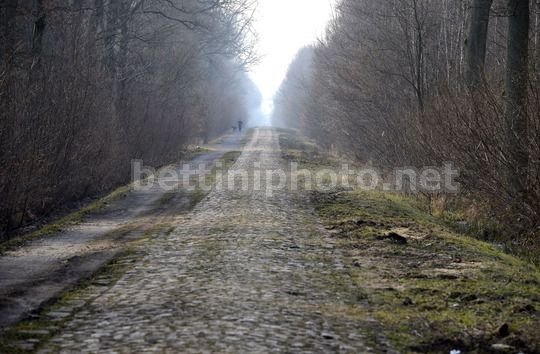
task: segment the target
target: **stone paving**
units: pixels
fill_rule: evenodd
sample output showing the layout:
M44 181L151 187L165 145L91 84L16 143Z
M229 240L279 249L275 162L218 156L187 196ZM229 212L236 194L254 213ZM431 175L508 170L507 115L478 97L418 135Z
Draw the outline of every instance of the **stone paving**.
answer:
M191 208L192 197L185 193L179 196L170 195L156 183L152 187L145 190L128 191L117 199L107 200L106 206L84 217L83 221L74 225L64 225L62 231L30 239L21 246L0 254L0 335L6 329L22 320L82 280L87 278L107 263L126 247L130 240L139 238L147 226L152 226L157 218L176 217ZM226 154L241 149L241 134L224 136L219 143L207 146L210 150L196 155L189 163L191 170L198 170L201 166L209 172L217 161L221 161ZM183 176L184 164L170 165L174 171ZM174 204L162 203L163 200L169 198Z
M213 190L173 232L164 234L141 246L146 254L110 288L97 290L91 302L87 304L68 321L62 331L43 346L40 352L159 353L318 352L370 352L362 333L362 323L323 309L338 308L355 302L357 290L351 284L339 253L311 210L304 194L287 190L275 191L272 196L266 195L264 175L262 190L243 190L239 184L233 189ZM258 129L234 167L234 171L253 170L254 163L260 163L261 169L284 168L280 155L278 133L270 129Z

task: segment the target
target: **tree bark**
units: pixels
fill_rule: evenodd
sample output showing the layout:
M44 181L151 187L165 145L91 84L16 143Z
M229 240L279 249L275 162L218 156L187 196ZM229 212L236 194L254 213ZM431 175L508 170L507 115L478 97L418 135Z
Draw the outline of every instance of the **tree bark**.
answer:
M94 8L89 23L89 38L88 42L92 45L94 45L97 37L97 33L102 29L103 22L104 8L104 4L103 0L94 0Z
M32 68L33 68L40 63L42 51L43 51L43 36L45 31L46 25L46 16L43 5L43 0L37 0L36 7L36 19L34 25L32 40Z
M6 63L11 61L14 52L15 42L16 20L16 13L18 4L18 0L0 0L1 22L2 24L0 41L2 42L2 47L0 52L1 60Z
M472 4L471 8L470 17L469 33L467 41L467 53L466 76L467 84L471 87L477 86L480 82L483 75L486 55L488 33L491 7L492 7L493 0L472 0Z
M509 162L508 171L508 180L511 193L517 197L524 197L527 186L528 154L527 148L528 134L527 95L530 15L529 0L508 0L508 7L510 12L508 20L507 53L507 64L505 84L506 90L506 106L505 113Z
M115 0L119 2L119 13L120 11L119 21L120 30L119 37L119 48L117 56L116 82L117 84L117 112L120 116L121 119L125 120L126 100L126 69L128 53L129 39L129 9L131 4L125 1Z
M117 40L119 29L119 8L120 0L108 0L106 10L105 42L105 65L111 74L112 76L116 77L117 59L117 54L115 48L117 44Z

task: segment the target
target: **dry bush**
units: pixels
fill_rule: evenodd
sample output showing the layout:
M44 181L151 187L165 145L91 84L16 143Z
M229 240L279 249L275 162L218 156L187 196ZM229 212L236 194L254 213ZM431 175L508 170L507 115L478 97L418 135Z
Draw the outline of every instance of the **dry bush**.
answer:
M528 150L529 162L527 196L516 195L509 186L507 171L517 164L509 153L505 141L504 98L495 85L485 82L481 88L474 92L452 91L447 90L429 104L421 119L426 123L417 131L424 137L423 144L424 148L417 153L430 157L436 164L451 160L460 171L464 192L477 194L489 201L489 212L497 216L516 231L514 235L535 230L540 226L540 181L538 174L540 169L538 140L540 136L539 123L539 102L534 98L540 88L539 83L531 82L529 105L529 137L524 137L518 142Z
M451 161L461 172L462 194L459 198L476 207L475 218L497 221L508 237L527 239L539 233L540 217L539 171L540 145L540 81L536 73L539 60L540 38L537 34L540 15L538 3L531 1L533 19L530 30L530 78L528 104L528 132L509 144L508 126L505 122L504 74L506 67L506 29L508 12L503 1L495 0L487 47L487 57L483 83L473 89L465 85L465 53L470 1L466 0L429 1L425 0L396 1L342 0L338 3L335 18L329 26L325 38L308 51L313 53L311 61L304 65L305 55L300 55L291 66L276 104L276 119L291 121L323 146L364 163L370 163L385 169L408 166L438 166ZM529 158L525 193L516 193L511 178L521 164L511 152L517 150L526 151ZM306 64L310 67L308 78L305 72Z

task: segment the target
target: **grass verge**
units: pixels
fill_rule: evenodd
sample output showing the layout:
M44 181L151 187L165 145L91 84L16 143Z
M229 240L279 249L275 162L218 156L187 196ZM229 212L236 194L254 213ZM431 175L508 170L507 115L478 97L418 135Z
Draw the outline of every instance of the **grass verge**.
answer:
M342 190L309 191L312 205L348 264L351 286L357 287L359 296L356 301L338 308L321 309L328 314L351 317L366 324L367 339L375 348L384 347L387 340L396 351L406 353L448 353L453 350L470 353L512 352L535 353L540 351L540 272L536 266L506 253L492 245L459 232L449 224L449 220L431 215L429 209L421 199L395 193ZM281 131L280 141L283 158L296 162L304 169L334 168L337 163L318 151L313 144L292 131Z

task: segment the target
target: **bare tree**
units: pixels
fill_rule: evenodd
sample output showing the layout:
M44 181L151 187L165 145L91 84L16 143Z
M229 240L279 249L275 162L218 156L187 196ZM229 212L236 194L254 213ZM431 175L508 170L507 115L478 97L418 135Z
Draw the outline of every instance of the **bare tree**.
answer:
M507 99L506 108L507 141L510 160L513 166L509 166L509 184L513 192L517 196L525 197L527 187L528 165L528 152L527 148L528 142L527 90L528 80L529 36L530 15L529 0L508 0L509 17L508 22L507 61L507 68L505 82L505 86Z
M490 15L493 0L472 0L472 3L470 11L470 20L469 31L467 41L467 62L466 77L468 85L472 87L476 86L480 83L482 75L483 75L486 55L488 34Z
M254 58L252 35L253 0L40 0L25 2L13 0L1 0L0 5L1 26L0 31L0 162L3 167L0 171L0 237L10 230L48 213L65 203L104 193L129 180L129 160L144 159L147 164L159 166L178 160L186 151L186 146L203 134L211 138L228 130L233 122L248 116L247 98L255 88L247 83L246 67Z
M15 42L14 34L14 29L16 26L16 14L17 10L18 2L17 0L2 0L0 3L0 10L1 26L0 39L2 42L0 52L1 59L4 61L10 61L13 55Z
M47 16L43 0L37 0L35 7L35 20L33 25L32 42L32 67L34 67L40 63L42 53L43 49L43 38L47 24Z
M369 162L388 169L398 166L434 166L451 160L460 170L465 199L479 209L478 213L507 226L508 235L534 230L540 225L540 129L540 78L537 73L539 24L537 15L530 24L529 13L539 14L539 3L528 0L406 0L402 1L340 0L337 5L334 19L328 26L326 35L312 50L314 54L307 63L300 65L297 60L293 63L276 99L276 119L283 119L281 125L298 126L323 146L362 162ZM311 69L299 75L306 66Z

